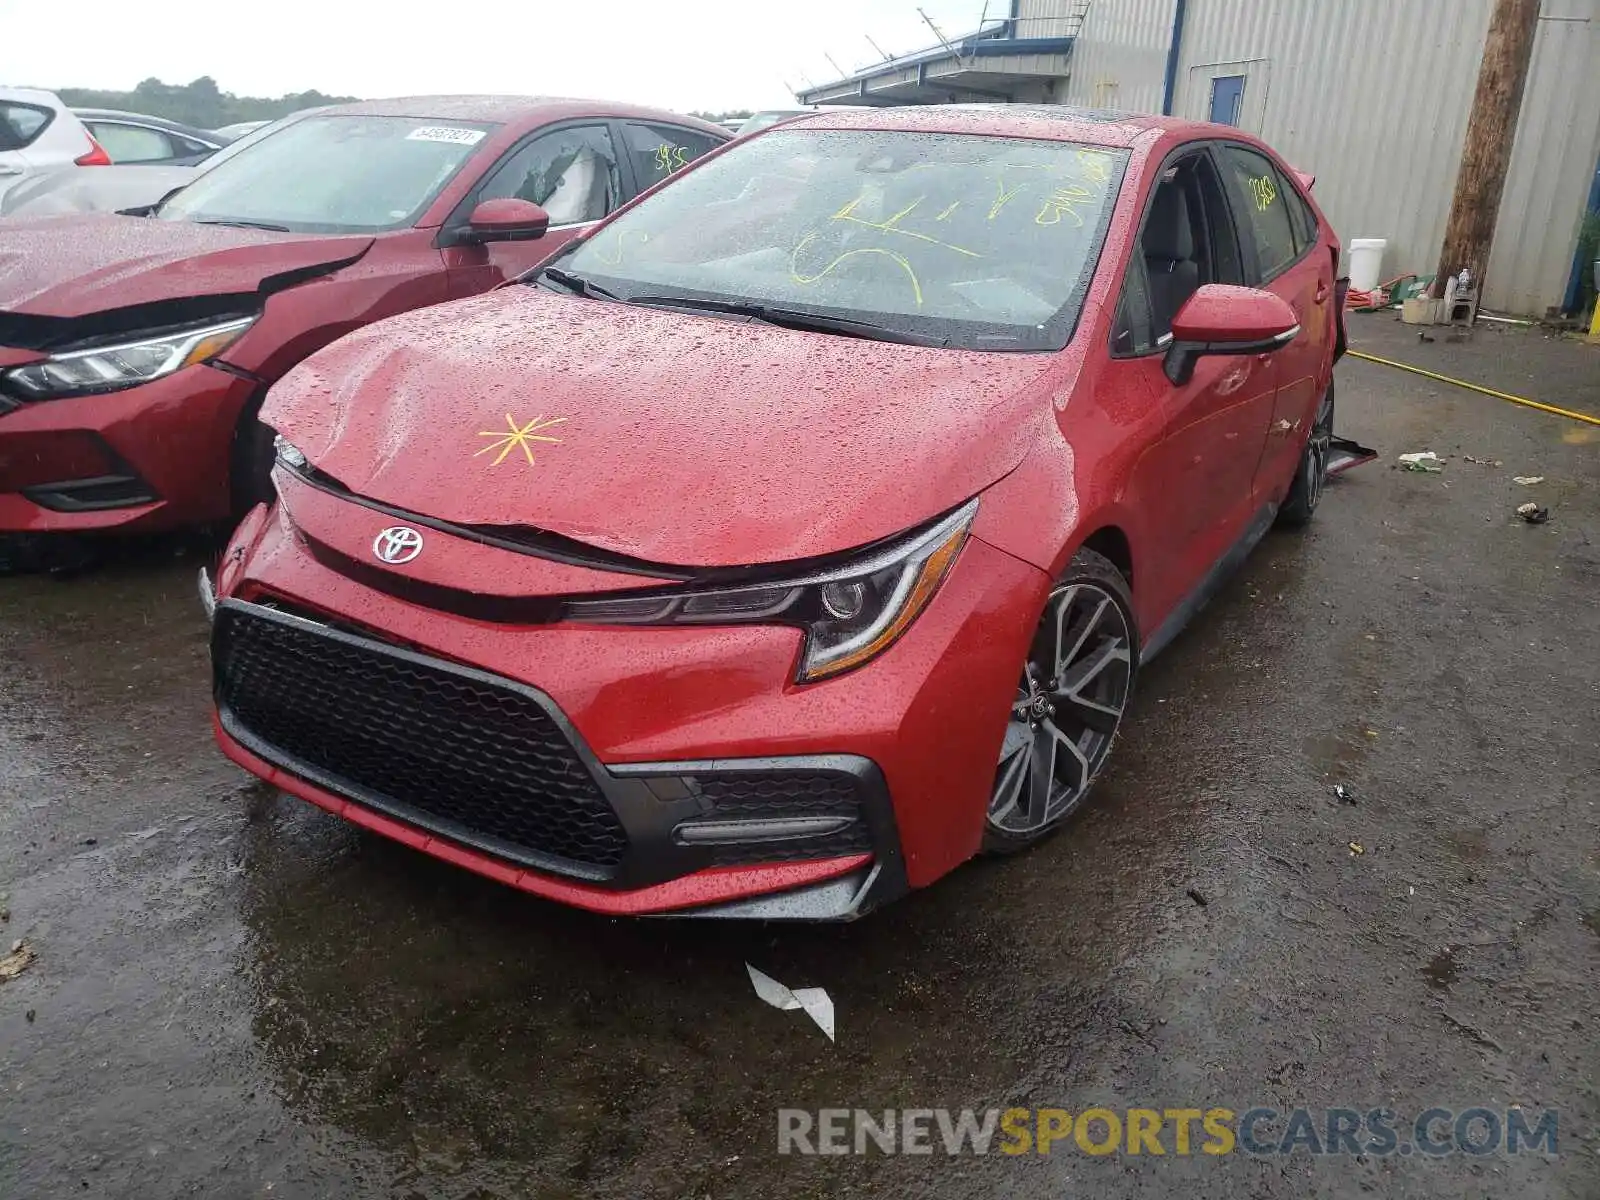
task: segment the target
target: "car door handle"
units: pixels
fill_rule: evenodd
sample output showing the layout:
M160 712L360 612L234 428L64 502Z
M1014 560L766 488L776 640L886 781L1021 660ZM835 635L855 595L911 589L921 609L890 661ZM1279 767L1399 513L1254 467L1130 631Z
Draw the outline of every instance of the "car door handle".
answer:
M1330 290L1329 286L1326 282L1319 280L1314 297L1314 303L1320 305L1325 302L1329 294Z
M15 166L0 165L0 176L13 176L23 174L23 169Z

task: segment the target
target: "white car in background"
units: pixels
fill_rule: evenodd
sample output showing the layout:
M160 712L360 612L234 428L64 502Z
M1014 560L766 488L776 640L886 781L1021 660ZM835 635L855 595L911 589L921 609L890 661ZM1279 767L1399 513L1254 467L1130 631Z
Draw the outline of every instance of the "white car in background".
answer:
M163 163L114 165L93 171L80 171L68 166L34 172L8 191L0 190L0 218L49 216L94 212L114 212L148 209L218 163L294 121L321 110L309 108L271 122L256 123L255 128L194 165Z
M0 196L30 174L68 166L109 166L112 160L88 132L82 122L52 93L42 90L0 87Z

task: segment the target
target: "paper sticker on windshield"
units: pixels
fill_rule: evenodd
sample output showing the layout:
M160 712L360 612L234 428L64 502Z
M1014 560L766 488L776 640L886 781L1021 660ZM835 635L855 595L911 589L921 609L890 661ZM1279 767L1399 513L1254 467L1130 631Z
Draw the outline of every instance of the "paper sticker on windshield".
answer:
M473 145L482 140L486 133L482 130L454 127L432 126L416 128L407 135L407 140L417 140L468 145Z

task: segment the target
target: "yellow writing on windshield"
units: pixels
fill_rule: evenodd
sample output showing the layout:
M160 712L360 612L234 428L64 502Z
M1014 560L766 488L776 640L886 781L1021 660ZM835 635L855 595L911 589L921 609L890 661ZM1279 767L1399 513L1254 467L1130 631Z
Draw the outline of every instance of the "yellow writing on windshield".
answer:
M1251 178L1248 182L1258 210L1265 211L1269 209L1273 202L1277 199L1278 193L1274 182L1270 176L1264 176L1257 178Z
M1101 184L1108 182L1111 176L1112 157L1106 153L1090 150L1077 150L1076 155L1077 161L1085 177L1093 182Z
M1022 191L1025 184L1017 184L1008 189L1005 185L1003 175L996 177L996 197L988 212L988 220L995 220L1000 214L1008 202Z
M641 230L624 230L615 231L612 252L608 254L597 239L595 246L595 257L605 265L620 266L623 260L626 238L631 234L642 244L649 241L649 234Z
M1035 218L1035 223L1042 226L1061 224L1063 216L1071 217L1074 227L1083 227L1085 223L1083 215L1079 211L1079 206L1087 204L1095 199L1094 193L1081 185L1074 184L1055 189L1042 203Z
M838 255L813 274L806 275L799 266L800 257L807 247L822 235L813 232L800 241L791 253L791 279L802 286L816 284L849 259L859 256L881 256L888 259L904 271L912 287L915 302L918 307L923 306L923 295L920 282L912 265L904 256L888 249L875 247L852 249Z
M869 198L863 194L850 201L833 214L831 220L851 223L882 232L900 235L938 246L968 257L982 257L972 250L937 238L900 227L900 223L909 216L922 204L926 197L920 196L883 221L871 221L854 215L856 210Z
M667 143L663 143L655 149L655 171L669 174L687 165L688 161L687 153L685 147Z

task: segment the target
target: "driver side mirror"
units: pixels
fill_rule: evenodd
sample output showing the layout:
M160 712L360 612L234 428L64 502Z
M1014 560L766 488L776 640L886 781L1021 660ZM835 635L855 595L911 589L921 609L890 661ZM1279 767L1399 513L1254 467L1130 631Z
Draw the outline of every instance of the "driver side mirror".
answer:
M1200 287L1181 307L1172 322L1172 341L1165 356L1164 371L1170 382L1178 386L1189 382L1199 358L1209 355L1246 355L1273 352L1290 344L1301 330L1293 309L1282 298L1267 290L1209 283Z
M492 242L534 240L544 236L550 225L550 215L541 206L520 198L507 197L484 200L476 205L470 215L466 226L456 231L451 239L453 244L482 244Z

